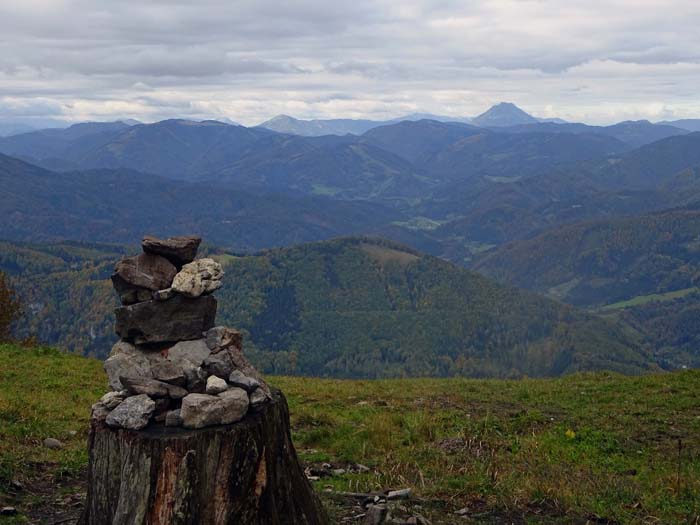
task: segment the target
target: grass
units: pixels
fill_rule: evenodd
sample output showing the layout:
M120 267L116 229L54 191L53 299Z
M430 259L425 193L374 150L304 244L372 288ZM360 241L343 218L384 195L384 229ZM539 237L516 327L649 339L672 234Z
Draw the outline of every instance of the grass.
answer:
M687 523L700 519L700 371L687 371L670 374L628 377L605 373L576 375L560 379L511 381L448 379L354 381L272 376L269 381L283 390L289 401L295 445L305 463L330 462L337 466L356 462L369 466L372 471L325 478L315 483L320 492L328 488L357 491L412 487L419 498L442 501L449 511L466 506L474 512L503 516L526 516L527 520L567 523L590 520L624 523ZM47 467L58 477L74 473L86 465L85 443L90 405L102 394L106 383L99 362L43 348L24 348L0 345L0 504L9 479L30 475L37 464ZM40 446L45 437L56 437L67 444L57 452Z
M696 287L691 287L689 288L662 293L636 296L636 297L626 300L610 304L602 307L601 311L623 309L625 308L637 306L656 301L668 301L684 297L692 293L700 291L700 288Z

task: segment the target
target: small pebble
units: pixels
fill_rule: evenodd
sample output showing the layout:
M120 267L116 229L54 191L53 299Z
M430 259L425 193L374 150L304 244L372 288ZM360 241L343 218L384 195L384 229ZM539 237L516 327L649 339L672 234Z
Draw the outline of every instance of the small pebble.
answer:
M396 490L392 491L389 491L387 495L387 500L406 499L410 498L411 494L411 488L407 488L405 489Z
M65 445L60 441L54 438L47 438L43 441L43 445L47 448L55 450L62 449Z

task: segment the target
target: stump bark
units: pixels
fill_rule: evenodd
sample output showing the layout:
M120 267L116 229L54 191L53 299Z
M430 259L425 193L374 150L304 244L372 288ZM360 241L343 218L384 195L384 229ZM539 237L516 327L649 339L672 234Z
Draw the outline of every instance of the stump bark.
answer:
M193 430L154 424L141 431L108 428L102 421L93 423L89 437L89 463L87 500L80 522L84 525L149 525L300 524L319 525L328 523L327 516L304 473L292 444L287 403L281 391L273 391L272 399L260 412L248 414L242 421L229 425Z

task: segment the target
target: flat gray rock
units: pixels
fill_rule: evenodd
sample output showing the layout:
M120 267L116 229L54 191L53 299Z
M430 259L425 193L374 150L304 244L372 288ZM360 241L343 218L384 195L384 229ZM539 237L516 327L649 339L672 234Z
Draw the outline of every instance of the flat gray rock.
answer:
M229 376L228 383L233 386L243 389L250 393L259 388L261 384L257 379L247 376L239 370L233 370Z
M104 421L108 415L109 415L110 411L101 401L92 405L91 410L91 419L94 421Z
M216 326L205 332L205 338L208 348L214 353L226 348L233 347L240 349L242 349L242 334L239 330L233 329L223 326Z
M151 363L151 374L154 379L173 385L184 387L187 383L186 376L182 366L167 359L163 358Z
M172 282L172 289L185 296L193 298L211 293L222 286L221 280L224 273L220 264L211 258L203 258L184 265L174 278Z
M110 427L124 428L134 430L139 430L147 426L150 418L155 410L156 404L147 394L142 394L127 398L106 417L105 422Z
M212 395L216 395L228 390L229 386L225 380L219 377L215 376L211 376L207 379L205 393Z
M174 345L167 350L167 359L176 364L186 361L190 363L196 367L201 366L205 359L209 356L210 352L204 340L205 339L193 339L195 340L181 341Z
M232 360L230 356L227 352L220 352L220 353L208 355L201 366L209 375L213 375L221 377L229 377L234 368Z
M108 378L110 388L114 391L120 391L124 389L119 376L140 377L150 377L150 371L151 365L146 353L132 344L124 341L119 341L113 346L108 359L104 362L103 366Z
M181 416L183 421L183 426L187 428L202 428L210 426L233 423L243 418L247 412L249 404L248 395L243 389L232 388L216 396L205 394L190 394L182 400Z
M213 296L206 296L193 299L177 295L167 301L158 301L152 300L127 306L123 306L115 309L116 324L115 331L121 338L138 344L183 341L201 338L203 333L213 326L216 315L217 303Z
M204 393L206 389L206 383L208 378L208 374L202 367L198 367L187 370L186 374L187 380L187 390L191 393Z
M185 236L171 237L163 239L148 235L143 237L142 244L142 248L144 252L163 256L178 267L193 261L196 256L198 248L201 242L201 238L197 236Z
M249 394L249 398L250 406L251 410L256 411L260 410L267 402L271 400L271 396L266 393L262 388L258 388Z
M165 258L157 255L143 253L137 256L125 258L118 262L112 277L113 285L119 294L133 288L154 291L169 288L177 272L177 268Z
M181 399L187 395L188 391L183 388L154 379L142 377L130 377L120 376L120 381L131 394L146 394L151 397L156 398L162 398Z
M103 395L100 401L105 407L106 409L111 410L115 408L128 396L128 392L125 390L120 391L112 391L107 393Z

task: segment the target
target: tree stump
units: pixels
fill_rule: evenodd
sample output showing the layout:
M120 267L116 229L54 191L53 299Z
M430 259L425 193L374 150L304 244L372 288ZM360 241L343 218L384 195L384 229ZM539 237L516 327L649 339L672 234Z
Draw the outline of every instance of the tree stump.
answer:
M144 430L137 431L109 428L102 422L93 422L89 436L89 463L87 500L80 522L84 525L141 525L298 524L328 524L328 518L304 473L292 444L287 403L281 391L273 391L273 399L258 412L249 414L237 423L195 430L152 424Z

